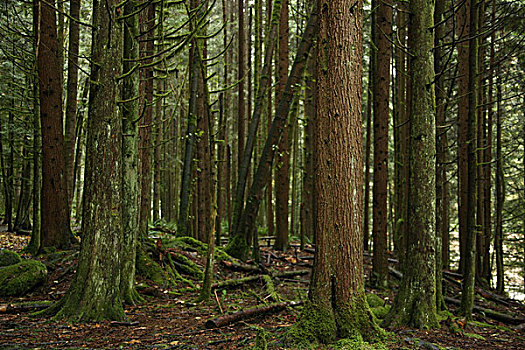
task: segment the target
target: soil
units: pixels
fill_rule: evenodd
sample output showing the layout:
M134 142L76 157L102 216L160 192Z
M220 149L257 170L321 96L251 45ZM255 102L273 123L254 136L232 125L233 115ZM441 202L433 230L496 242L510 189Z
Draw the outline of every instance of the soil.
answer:
M146 301L140 305L124 307L129 319L128 323L115 323L109 322L70 324L66 322L34 317L31 311L15 313L0 313L0 349L249 349L254 348L257 337L266 339L269 348L285 349L279 338L296 322L302 307L290 307L281 312L245 320L217 329L206 329L205 322L211 318L271 302L262 280L234 289L216 291L208 303L195 304L198 292L182 282L177 287L157 286L142 289L141 293ZM390 349L492 349L525 349L525 333L523 326L509 325L494 321L478 313L474 319L478 322L465 324L461 319L453 316L443 318L440 329L428 331L405 329L390 330L390 339L385 345ZM42 262L48 263L49 275L48 282L22 298L0 298L0 310L2 305L29 302L56 301L64 295L74 275L76 260L74 254L51 264L43 257ZM265 268L273 272L308 269L312 262L312 254L292 247L284 254L263 246L262 253ZM305 300L307 296L309 275L273 281L281 301L294 300ZM478 299L477 304L509 314L525 317L525 304L511 301L504 305ZM27 244L29 237L2 232L0 236L0 248L20 251ZM216 280L246 277L249 273L233 271L221 264L216 264ZM389 303L393 300L394 292L373 290L367 286L367 293L377 293ZM458 291L456 286L445 284L448 295L457 296ZM202 257L194 253L186 255L201 265L205 264ZM365 271L369 277L371 267L371 258L365 258ZM152 285L150 281L145 281L138 278L138 283ZM450 305L450 311L454 314L455 308ZM200 281L193 281L198 288Z

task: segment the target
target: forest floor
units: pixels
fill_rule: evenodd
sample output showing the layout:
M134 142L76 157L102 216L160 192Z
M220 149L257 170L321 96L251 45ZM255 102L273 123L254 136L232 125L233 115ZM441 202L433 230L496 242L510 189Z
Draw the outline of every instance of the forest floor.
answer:
M138 278L138 282L152 286L139 290L146 301L138 306L126 306L125 311L130 321L123 323L108 322L73 324L46 318L32 317L32 309L6 311L6 305L40 305L60 299L66 292L75 271L76 259L62 259L63 263L47 263L49 273L48 282L21 298L0 298L0 349L234 349L253 349L256 343L266 343L269 349L285 349L281 338L300 316L301 307L288 307L281 311L239 321L217 328L206 328L206 322L216 317L271 303L267 287L263 279L256 279L250 283L244 283L235 288L215 289L211 302L204 304L195 303L198 291L181 282L179 286L153 286L151 282ZM389 339L385 345L390 349L525 349L525 331L523 325L513 325L492 320L483 313L475 313L475 322L466 324L460 318L454 317L456 306L449 305L450 314L443 316L440 329L428 331L405 329L390 330ZM292 248L285 253L279 253L267 247L261 247L264 269L271 270L272 276L283 272L309 269L312 262L312 253ZM305 300L307 295L309 274L286 278L273 278L278 301ZM521 319L525 318L525 304L507 299L496 303L477 296L476 304ZM3 232L0 227L0 249L8 249L20 252L30 238ZM250 273L233 271L232 266L217 263L215 277L218 281L243 278ZM393 299L394 290L375 290L366 285L367 293L377 294L389 305ZM455 283L446 283L447 295L458 296L459 290ZM205 260L195 252L185 252L186 256L202 266ZM365 256L365 272L369 277L371 268L371 259ZM194 280L195 287L199 287L199 281ZM322 349L336 349L339 347L326 347Z

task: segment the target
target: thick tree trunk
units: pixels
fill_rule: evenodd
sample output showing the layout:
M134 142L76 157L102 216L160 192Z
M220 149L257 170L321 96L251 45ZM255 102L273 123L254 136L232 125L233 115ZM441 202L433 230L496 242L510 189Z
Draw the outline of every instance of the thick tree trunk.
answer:
M83 220L83 236L77 271L69 289L63 299L49 309L46 313L55 313L60 318L66 318L73 322L81 321L122 320L126 319L123 309L120 295L121 267L121 243L123 235L121 212L122 160L122 121L117 104L120 97L120 85L117 79L122 72L122 21L110 21L110 14L117 14L118 0L99 1L93 3L93 24L97 29L93 34L92 61L91 80L89 106L86 176L85 180Z
M317 175L315 179L317 209L316 232L316 250L309 297L298 324L300 338L293 340L300 343L331 343L338 337L344 338L358 333L368 340L378 337L379 329L375 323L366 302L364 292L362 224L362 187L363 183L362 152L361 80L362 64L362 1L335 0L320 3L319 46L317 68L318 97L316 126L317 130L314 160Z
M388 214L387 207L388 159L388 143L390 87L390 74L392 19L392 4L387 1L380 1L375 14L375 23L377 27L375 31L375 41L377 48L377 55L375 68L373 101L374 99L374 120L373 124L374 130L374 166L373 189L373 226L372 230L373 242L373 283L377 286L386 287L388 283L387 236L387 218Z
M434 34L428 29L434 26L434 0L414 0L409 3L409 11L411 15L409 21L408 41L411 55L410 66L411 102L410 111L409 164L408 220L407 224L406 253L402 264L403 278L392 308L385 319L384 325L390 327L405 326L419 328L436 327L440 325L437 320L435 290L436 285L435 276L435 137L435 100L433 84L434 74Z
M74 239L70 227L70 215L68 201L68 191L65 173L66 169L64 155L63 121L62 114L62 68L58 58L59 45L57 37L56 14L53 8L41 2L39 6L39 26L40 30L39 35L37 57L39 77L40 106L42 138L42 177L41 214L42 226L40 251L50 247L62 249L70 247ZM50 5L54 6L54 1L51 1Z
M238 19L238 61L237 72L238 86L237 125L237 164L238 168L236 173L239 180L240 176L241 170L240 171L245 145L245 115L246 111L245 106L245 93L244 89L245 83L244 81L245 77L245 32L244 16L245 0L237 0L238 8L237 7ZM239 181L238 179L237 186L238 186Z

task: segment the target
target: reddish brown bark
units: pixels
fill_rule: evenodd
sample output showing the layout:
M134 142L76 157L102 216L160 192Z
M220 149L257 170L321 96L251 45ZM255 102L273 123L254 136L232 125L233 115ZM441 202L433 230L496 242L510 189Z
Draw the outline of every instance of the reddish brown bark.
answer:
M42 182L41 211L42 229L40 250L49 247L53 247L61 249L68 248L72 242L72 236L70 228L70 216L68 202L68 192L65 173L66 169L64 155L64 140L63 136L61 67L58 56L58 45L56 21L56 11L51 7L40 1L39 38L37 52L37 58L39 77L40 104L42 139ZM49 4L54 6L54 0Z

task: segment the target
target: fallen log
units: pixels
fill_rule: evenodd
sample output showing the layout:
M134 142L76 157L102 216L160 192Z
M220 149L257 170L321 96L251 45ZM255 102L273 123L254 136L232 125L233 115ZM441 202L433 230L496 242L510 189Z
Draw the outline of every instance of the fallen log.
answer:
M229 269L234 271L249 272L260 272L261 270L262 269L258 266L241 263L234 262L232 261L221 260L220 263L225 267Z
M503 322L509 324L517 325L525 323L525 317L515 317L515 316L502 313L475 305L474 304L473 311L477 313L484 313L488 317L497 321ZM461 302L460 300L445 296L444 298L446 302L454 305L459 306Z
M48 302L38 303L40 302L36 302L34 303L11 304L6 304L0 305L0 313L14 313L43 310L47 308L52 304Z
M231 314L218 317L210 319L205 323L205 327L209 329L218 328L243 320L254 317L279 312L289 307L299 306L305 303L302 301L292 301L290 302L284 302L271 304L263 306L240 311Z
M232 279L219 282L212 285L212 289L232 288L237 287L244 284L263 280L263 275L253 275L255 276L250 276L238 279ZM269 275L273 278L287 278L304 275L308 274L310 270L294 270L292 271L286 271L273 274Z

